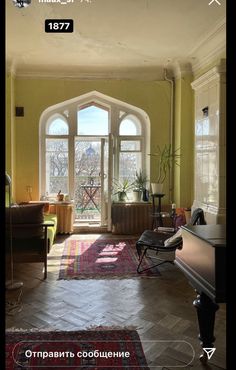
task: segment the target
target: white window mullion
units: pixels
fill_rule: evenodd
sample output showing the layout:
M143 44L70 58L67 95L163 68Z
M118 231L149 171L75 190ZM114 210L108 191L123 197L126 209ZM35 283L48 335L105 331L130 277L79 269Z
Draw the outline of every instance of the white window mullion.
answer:
M75 140L77 133L77 105L75 105L69 109L69 144L69 192L69 196L74 199L75 189Z
M74 198L74 177L75 173L74 169L75 155L75 142L74 137L70 135L68 141L68 154L69 158L68 171L68 186L70 200L72 198Z

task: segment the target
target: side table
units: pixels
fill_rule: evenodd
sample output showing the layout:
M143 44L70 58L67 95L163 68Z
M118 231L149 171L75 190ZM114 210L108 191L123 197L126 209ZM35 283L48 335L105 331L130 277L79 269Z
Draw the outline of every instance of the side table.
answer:
M56 201L54 202L50 202L49 211L49 213L53 213L57 215L57 233L73 233L74 213L74 205L72 202Z
M152 219L153 217L152 225L152 229L156 228L159 226L163 227L163 222L161 212L161 199L166 195L162 193L159 194L152 194ZM158 204L156 204L155 199L158 198Z

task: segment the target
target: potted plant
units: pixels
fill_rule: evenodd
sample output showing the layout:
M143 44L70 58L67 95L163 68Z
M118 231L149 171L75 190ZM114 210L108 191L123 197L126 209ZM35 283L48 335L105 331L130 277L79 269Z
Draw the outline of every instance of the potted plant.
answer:
M157 159L157 175L156 182L151 184L152 188L152 193L155 194L161 194L163 191L163 185L166 179L168 173L170 169L173 165L175 165L179 166L179 162L178 161L181 155L177 153L179 149L173 150L172 149L171 145L169 144L170 145L166 145L161 149L159 145L156 152L149 155L156 157Z
M128 191L132 189L133 187L133 182L132 182L128 179L124 178L123 180L118 180L114 179L113 181L115 193L114 191L113 195L118 195L118 200L120 201L124 201L127 199L127 195Z
M138 171L140 172L136 171L135 178L135 180L133 184L134 186L133 192L134 196L134 200L136 201L140 201L142 197L142 195L144 191L146 192L146 188L147 178L146 174L141 170ZM144 194L146 195L146 193Z

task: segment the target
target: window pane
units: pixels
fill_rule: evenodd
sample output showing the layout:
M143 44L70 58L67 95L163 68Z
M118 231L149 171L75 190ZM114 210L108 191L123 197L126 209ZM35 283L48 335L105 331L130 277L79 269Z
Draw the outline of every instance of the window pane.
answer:
M141 153L134 153L130 152L132 153L120 153L119 168L119 177L121 180L127 178L134 182L135 178L135 173L141 169Z
M141 135L141 125L138 119L135 117L130 118L126 117L121 123L120 125L119 132L120 135Z
M100 175L101 151L101 142L96 140L90 141L85 141L79 139L75 141L75 194L74 198L75 204L76 214L80 219L100 220L101 202L101 179Z
M109 134L108 123L108 111L102 109L95 106L90 106L90 107L82 109L77 112L77 129L78 135L107 135Z
M120 150L123 151L140 151L141 147L140 145L140 141L128 141L122 140L120 144Z
M60 189L62 193L68 193L68 139L46 139L46 193L51 194L58 193Z
M68 133L68 124L63 120L59 118L57 118L51 122L48 128L48 130L47 134L52 135L67 135Z

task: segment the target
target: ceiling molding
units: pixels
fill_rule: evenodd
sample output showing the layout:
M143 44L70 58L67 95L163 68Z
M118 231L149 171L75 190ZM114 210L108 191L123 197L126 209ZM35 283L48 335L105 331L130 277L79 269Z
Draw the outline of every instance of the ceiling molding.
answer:
M206 43L211 43L215 38L219 38L219 34L220 35L224 34L226 38L226 17L223 17L211 30L211 31L204 35L205 36L201 38L190 51L187 55L191 56L197 53L199 49L201 49L203 45L208 44Z
M70 73L55 71L21 71L16 71L17 78L40 79L61 79L93 80L130 80L153 81L157 81L164 80L164 68L159 66L151 69L147 68L146 69L138 68L122 70L114 70L86 71L70 72Z
M226 70L226 67L225 60L222 59L220 64L219 65L214 67L202 75L191 83L192 88L195 90L199 89L208 84L212 81L216 79L222 79L222 75L225 74Z
M221 21L217 23L215 27L197 43L188 55L192 58L192 67L194 74L197 74L200 70L216 61L217 59L222 57L226 52L226 18L224 17Z
M209 65L216 61L219 58L223 57L225 55L226 57L226 45L224 41L221 45L217 45L219 46L214 50L212 51L208 54L204 56L199 60L196 60L192 65L193 73L196 74L204 68L204 67Z

